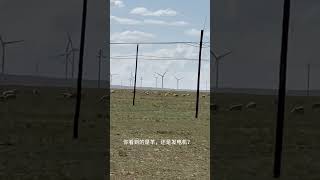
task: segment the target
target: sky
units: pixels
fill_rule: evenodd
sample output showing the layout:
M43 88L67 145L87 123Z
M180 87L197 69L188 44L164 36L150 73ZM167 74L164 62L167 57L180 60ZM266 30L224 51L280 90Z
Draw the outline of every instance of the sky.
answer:
M141 59L138 63L137 86L141 87L141 76L142 78L142 87L161 87L161 78L159 74L156 86L155 72L162 74L166 71L168 71L164 78L164 88L177 88L177 79L184 78L179 81L179 89L196 89L197 85L198 60L188 61L177 61L149 60L155 58L152 56L163 57L198 59L199 55L200 31L204 27L204 37L203 42L209 42L210 38L210 0L188 0L181 4L181 0L163 0L159 1L141 0L111 0L110 21L110 42L127 42L131 43L142 42L163 42L186 41L197 42L194 46L182 44L168 45L139 45L139 55L141 55ZM112 85L122 85L126 86L130 85L131 70L134 76L135 62L136 45L115 45L111 44L110 55L112 57L127 56L127 59L110 59L110 70L112 74L115 74L112 79ZM209 44L207 43L205 48L202 49L202 55L200 88L204 90L210 86L209 67L210 69L209 56Z
M90 0L88 6L88 18L84 64L84 79L97 79L97 73L98 61L96 56L99 49L103 47L105 56L109 57L108 41L114 42L189 41L200 42L199 30L205 27L205 34L204 41L210 41L210 48L220 55L231 49L231 54L222 59L219 66L220 87L243 88L276 89L278 85L278 79L281 44L283 1L275 0L226 0L222 1L192 0L111 0L110 14L106 10L106 1L100 0ZM6 49L6 72L10 74L25 75L35 75L64 78L65 66L64 59L55 56L63 52L67 42L66 32L70 32L75 46L79 48L81 17L81 2L77 0L31 0L27 1L13 0L0 0L0 34L5 41L24 39L25 43L12 45ZM320 35L320 0L314 0L302 1L292 0L289 42L287 78L287 89L305 90L307 85L307 64L311 64L310 81L310 89L320 89L319 79L320 75L319 49ZM145 56L139 60L137 85L140 86L140 77L143 77L142 86L155 87L154 72L162 73L168 70L164 80L164 88L176 88L176 81L174 77L183 78L179 83L179 87L185 89L195 89L197 84L197 61L150 61L150 56L198 59L199 47L184 45L139 45L139 55ZM130 74L134 69L136 47L132 45L110 45L110 57L128 56L132 59L120 60L114 58L110 60L110 72L116 74L111 84L118 85L128 85ZM215 59L209 54L209 46L207 43L203 49L201 69L201 89L211 86L215 85ZM104 59L102 66L101 79L108 79L109 59ZM39 74L35 70L35 62L39 62ZM159 77L157 87L162 85ZM76 54L76 65L78 59ZM108 25L110 20L110 30ZM211 65L211 75L209 71Z
M224 58L220 64L220 87L249 88L274 89L278 88L282 28L283 6L283 1L275 0L261 0L257 1L249 0L226 0L222 1L212 1L211 6L211 46L219 52L223 49L228 49L232 50L232 54ZM320 89L319 77L320 77L319 47L320 43L320 38L319 34L320 30L320 1L316 0L301 1L297 0L291 0L291 6L290 29L288 46L287 89L298 90L306 90L307 86L307 64L311 64L310 77L310 89ZM216 71L215 70L212 62L212 72Z
M82 1L76 0L54 0L30 0L26 1L16 0L0 0L0 34L5 41L24 40L24 43L10 45L6 49L6 63L5 72L8 74L42 76L60 78L65 78L65 58L57 55L64 53L67 43L67 33L69 33L72 39L74 48L80 48L80 36L82 8ZM84 71L83 75L84 79L97 79L97 73L98 61L96 56L100 48L104 49L105 55L109 55L107 46L109 30L108 26L109 14L107 7L106 1L102 0L89 0L88 5L86 35L86 42L84 58ZM103 61L102 75L102 79L106 79L108 71L107 63ZM76 52L75 61L75 73L77 76L77 65L79 57ZM39 71L37 74L35 69L37 61L39 64ZM69 64L69 78L71 75L71 69ZM2 51L0 48L0 53L2 56Z

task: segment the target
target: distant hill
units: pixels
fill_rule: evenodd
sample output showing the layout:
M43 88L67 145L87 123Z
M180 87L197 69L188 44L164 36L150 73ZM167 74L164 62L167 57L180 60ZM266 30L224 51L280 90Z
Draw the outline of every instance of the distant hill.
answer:
M0 78L0 85L17 85L28 86L61 87L77 87L77 79L71 79L67 80L60 78L32 76L12 75L6 75ZM272 89L264 89L242 88L222 88L213 91L219 93L234 93L245 94L266 95L277 95L279 91ZM98 80L83 80L82 87L87 88L97 88L98 84ZM308 92L301 90L288 90L286 95L295 96L305 96ZM160 90L169 91L177 91L176 89L165 88L163 89L159 88L147 87L137 87L138 90L155 90L162 91ZM110 89L132 89L132 87L126 86L112 85ZM310 90L310 96L320 96L320 90ZM108 80L103 80L100 84L100 88L107 88ZM196 90L184 89L180 89L179 91L194 91ZM204 92L209 92L207 91L201 91Z

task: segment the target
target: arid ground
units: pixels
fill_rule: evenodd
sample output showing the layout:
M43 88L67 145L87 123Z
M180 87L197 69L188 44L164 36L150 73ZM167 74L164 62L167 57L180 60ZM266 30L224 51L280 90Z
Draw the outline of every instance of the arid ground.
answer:
M138 90L134 107L132 101L133 93L129 90L115 90L111 95L111 179L118 180L131 180L135 179L139 180L168 179L186 179L205 180L209 179L209 156L210 152L209 147L209 112L209 93L200 93L199 115L197 120L195 117L195 108L196 92L154 91ZM123 141L128 139L153 139L158 142L158 145L143 145L139 144L125 145ZM179 140L183 139L190 140L190 144L186 145L161 145L161 139Z

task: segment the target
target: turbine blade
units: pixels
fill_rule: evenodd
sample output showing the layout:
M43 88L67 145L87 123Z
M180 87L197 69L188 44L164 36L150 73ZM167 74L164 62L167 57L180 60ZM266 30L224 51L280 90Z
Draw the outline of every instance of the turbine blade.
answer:
M17 40L19 41L14 41L4 42L4 44L12 44L24 42L24 40Z
M210 52L215 58L216 60L218 57L215 52L210 50Z
M230 52L232 51L228 50L230 51L220 56L219 55L219 59L220 59L232 53Z
M154 72L160 76L162 76L162 75L156 72Z

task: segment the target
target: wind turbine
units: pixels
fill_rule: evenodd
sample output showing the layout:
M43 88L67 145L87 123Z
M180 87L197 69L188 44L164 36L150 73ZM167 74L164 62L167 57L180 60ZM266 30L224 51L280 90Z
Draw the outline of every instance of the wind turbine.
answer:
M67 81L68 77L68 64L70 53L70 43L71 43L69 39L68 39L66 48L65 49L64 53L59 54L58 57L65 57L65 78Z
M101 66L102 58L106 58L107 57L103 55L103 53L102 49L99 49L98 56L97 54L98 62L98 88L100 88L101 76Z
M229 51L221 55L217 55L214 51L210 51L211 54L215 57L216 61L215 60L216 70L216 89L218 89L219 75L219 64L221 59L230 54L232 53L230 52L232 51L228 50Z
M1 70L3 76L5 73L4 71L5 67L5 53L7 45L19 43L24 42L24 40L10 41L5 41L3 40L1 34L0 37L0 41L2 48L2 72Z
M183 79L183 76L182 78L178 78L175 76L174 76L177 81L177 91L179 88L179 81Z
M154 72L157 74L161 77L162 81L162 90L163 88L163 81L164 77L167 72L166 70L163 74L158 74L160 73Z
M158 76L153 75L155 76L154 77L156 81L156 87L157 89L157 84Z
M120 74L110 74L110 86L112 82L114 76L118 75Z
M142 88L142 84L143 78L142 75L140 79L141 81L140 87Z
M72 66L72 73L71 71L72 80L74 77L74 71L75 67L74 69L75 63L75 52L77 52L80 50L78 49L73 47L73 42L70 34L68 33L67 32L68 39L71 49L69 52L70 53L72 53L72 62L71 60Z

